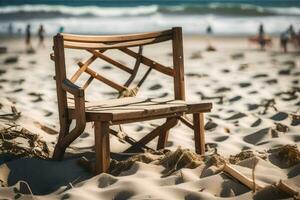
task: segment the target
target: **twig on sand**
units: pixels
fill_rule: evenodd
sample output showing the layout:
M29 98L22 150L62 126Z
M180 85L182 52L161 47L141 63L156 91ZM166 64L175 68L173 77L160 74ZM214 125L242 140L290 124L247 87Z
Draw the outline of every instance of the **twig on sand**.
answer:
M12 113L2 114L0 115L0 119L12 120L14 121L18 119L21 115L21 112L18 112L15 106L11 106L11 109Z
M267 99L265 100L264 100L260 106L264 107L264 109L262 113L260 114L264 114L263 115L267 113L267 112L270 107L274 109L275 111L279 110L275 107L276 101L275 103L275 99Z
M253 164L252 173L253 188L252 189L253 193L257 192L256 191L256 187L255 176L255 168L259 160L255 159Z

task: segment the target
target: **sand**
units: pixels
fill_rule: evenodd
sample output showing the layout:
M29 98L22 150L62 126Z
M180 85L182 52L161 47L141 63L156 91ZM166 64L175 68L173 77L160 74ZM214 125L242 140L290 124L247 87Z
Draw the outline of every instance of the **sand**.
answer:
M94 176L78 163L82 155L93 160L93 148L94 138L92 124L88 124L84 133L68 148L66 158L59 163L50 160L57 137L58 125L57 107L55 83L53 79L55 66L48 56L51 52L52 40L47 37L46 48L37 48L35 53L25 53L24 41L17 39L1 39L1 46L8 46L8 52L0 55L0 128L2 132L0 163L0 199L171 199L269 199L293 199L293 196L275 187L280 180L286 181L296 191L300 191L300 159L296 149L300 147L300 95L300 53L291 47L289 53L283 55L276 39L272 48L262 51L242 37L221 37L209 40L217 51L206 51L207 41L204 37L185 36L184 41L186 89L187 100L194 101L208 100L213 102L213 111L206 114L206 140L207 152L205 157L198 157L191 153L195 150L192 130L180 123L171 130L167 147L171 152L153 155L148 153L137 158L117 173ZM172 98L172 80L153 70L147 80L139 90L138 97ZM255 182L264 188L254 191L221 169L225 161L242 174L252 180L253 163L257 163L255 170ZM141 138L148 132L160 124L161 120L124 125L124 130L129 136L137 140ZM144 48L144 54L166 65L171 64L170 49L167 44ZM97 82L88 89L88 98L92 100L113 98L115 94L109 87ZM122 84L128 76L119 70L111 67L106 62L99 62L93 67ZM111 149L114 159L129 157L119 154L129 146L117 137L111 135ZM87 59L88 54L77 51L69 51L67 60L70 76L75 70L75 61ZM179 146L183 149L190 149L185 161L177 156L169 157ZM278 152L285 145L295 146L295 154ZM124 56L114 52L106 55L117 56L126 64L134 64L133 60L124 60ZM188 156L196 156L196 162L192 163ZM156 141L149 143L149 147L155 148ZM79 85L83 83L85 77L79 81ZM15 133L16 137L6 139ZM148 70L144 66L142 72ZM11 153L20 155L13 157ZM38 42L34 41L34 47Z

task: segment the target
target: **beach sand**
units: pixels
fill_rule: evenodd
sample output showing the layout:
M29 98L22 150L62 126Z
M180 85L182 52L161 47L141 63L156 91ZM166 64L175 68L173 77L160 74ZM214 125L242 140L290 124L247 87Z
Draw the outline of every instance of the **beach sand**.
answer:
M205 159L193 155L194 144L193 131L181 123L171 130L167 147L172 152L141 155L117 169L111 174L102 174L94 176L78 163L82 155L93 160L93 151L94 137L92 124L88 124L86 130L67 150L66 158L58 163L50 160L57 139L59 127L54 72L54 64L49 57L52 47L52 38L46 38L46 48L36 48L35 53L25 53L24 41L20 39L2 39L0 45L8 47L8 52L0 55L0 127L1 131L0 180L0 199L157 199L184 199L188 200L201 199L293 199L293 196L275 186L281 179L296 191L300 192L300 154L298 150L300 146L300 54L291 48L291 52L283 55L278 45L278 40L274 40L273 47L261 52L257 46L248 43L245 37L225 37L209 38L197 36L184 36L186 96L188 101L208 100L213 102L212 112L206 114L205 134L207 151ZM137 97L172 98L172 80L153 70L140 89ZM128 135L137 140L163 122L159 120L123 125L124 130ZM166 65L171 63L171 50L167 44L145 47L144 54ZM221 169L225 159L231 167L253 181L253 170L256 184L263 187L254 191ZM115 94L109 87L97 82L87 90L89 99L113 98ZM105 62L97 61L96 69L120 83L124 82L128 76L119 70L111 67ZM120 139L111 135L111 144L112 158L125 158L120 152L129 146ZM75 61L88 59L88 53L72 50L67 60L68 66L74 68L68 72L69 76L76 70ZM217 51L206 51L208 40L215 47ZM123 54L116 60L123 60L125 64L133 64L133 60L126 60ZM156 141L149 142L149 147L155 148ZM117 56L117 51L107 55ZM185 156L187 160L182 160L181 154ZM23 154L18 157L10 154ZM78 80L81 86L84 80ZM38 43L34 39L33 46ZM148 68L144 66L142 72Z

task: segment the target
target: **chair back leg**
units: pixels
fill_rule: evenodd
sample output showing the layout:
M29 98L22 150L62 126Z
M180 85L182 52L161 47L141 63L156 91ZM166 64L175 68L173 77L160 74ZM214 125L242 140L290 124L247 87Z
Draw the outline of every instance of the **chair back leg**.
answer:
M110 163L110 151L109 132L109 122L105 121L97 121L94 123L95 129L95 145L96 161L94 173L97 174L99 174L103 172L108 172Z
M193 116L194 127L194 131L195 149L196 153L203 155L205 152L205 143L204 126L204 113L194 113Z

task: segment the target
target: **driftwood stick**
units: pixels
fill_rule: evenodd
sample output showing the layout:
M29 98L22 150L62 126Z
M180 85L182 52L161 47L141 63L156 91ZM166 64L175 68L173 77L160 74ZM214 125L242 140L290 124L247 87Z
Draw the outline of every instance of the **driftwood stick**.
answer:
M263 187L263 186L257 183L254 184L253 180L252 180L241 173L237 170L233 168L230 164L225 163L223 169L223 171L227 173L245 185L249 188L252 189L253 189L255 185L255 189L257 190L261 190Z
M299 193L296 189L289 185L285 182L281 180L280 180L276 186L276 187L282 191L283 191L291 195L292 196L298 195Z

